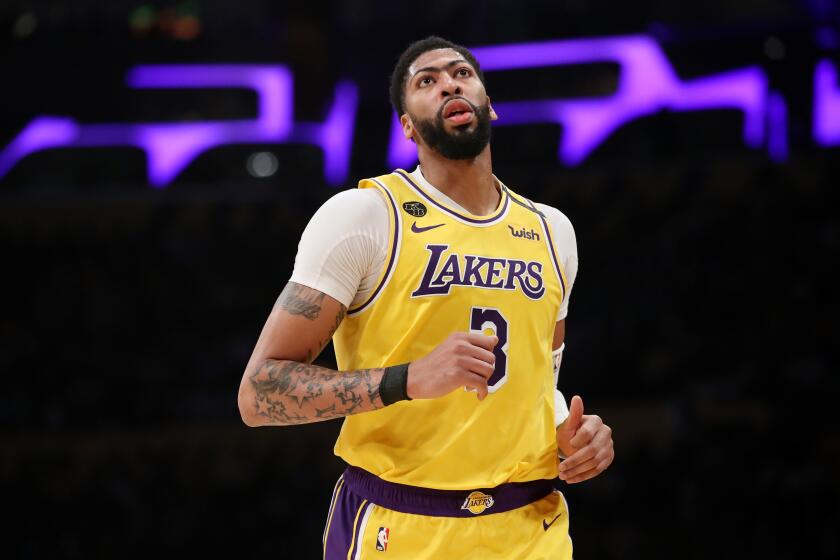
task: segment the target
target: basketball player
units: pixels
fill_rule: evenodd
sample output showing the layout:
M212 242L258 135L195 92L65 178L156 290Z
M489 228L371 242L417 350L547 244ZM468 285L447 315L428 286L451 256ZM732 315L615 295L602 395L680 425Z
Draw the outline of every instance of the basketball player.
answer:
M406 136L417 144L420 165L412 172L400 171L359 182L359 187L335 195L315 214L302 236L292 277L271 312L244 373L239 393L239 410L248 426L300 424L345 417L334 451L350 465L335 486L323 538L324 558L465 559L572 558L566 502L555 486L561 456L559 478L571 484L594 477L608 467L614 455L610 428L596 416L584 415L581 397L574 396L568 409L556 388L569 294L578 267L574 235L570 221L556 209L534 203L512 191L491 173L490 122L498 118L486 93L479 64L467 49L434 36L410 45L398 61L392 77L391 96ZM339 372L309 364L333 338Z

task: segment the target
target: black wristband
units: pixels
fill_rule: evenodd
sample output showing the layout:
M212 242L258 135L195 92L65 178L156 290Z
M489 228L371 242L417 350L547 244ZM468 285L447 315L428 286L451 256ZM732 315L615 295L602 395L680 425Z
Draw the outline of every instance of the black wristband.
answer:
M407 394L407 380L409 363L393 366L385 368L380 384L379 391L382 402L386 406L402 400L411 400Z

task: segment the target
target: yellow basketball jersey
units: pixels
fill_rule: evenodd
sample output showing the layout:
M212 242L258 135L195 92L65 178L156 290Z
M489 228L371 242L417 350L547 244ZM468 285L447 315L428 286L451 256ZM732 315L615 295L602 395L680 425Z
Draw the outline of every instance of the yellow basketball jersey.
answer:
M472 331L498 335L495 371L489 381L490 393L484 402L462 388L440 398L398 402L382 409L346 417L334 452L350 464L366 470L388 481L436 489L490 488L505 483L556 477L556 451L551 345L559 307L566 290L566 281L545 219L528 200L502 187L500 205L491 216L475 216L446 206L417 184L409 174L399 169L392 174L360 181L359 188L378 188L391 208L389 258L376 288L367 302L350 310L333 338L340 371L396 365L422 358L454 332Z

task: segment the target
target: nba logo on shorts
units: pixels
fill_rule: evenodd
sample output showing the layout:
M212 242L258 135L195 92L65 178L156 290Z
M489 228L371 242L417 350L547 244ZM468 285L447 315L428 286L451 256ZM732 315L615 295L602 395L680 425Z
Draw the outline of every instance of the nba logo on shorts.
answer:
M386 527L380 527L377 534L376 550L381 551L386 551L387 549L389 537L389 529Z

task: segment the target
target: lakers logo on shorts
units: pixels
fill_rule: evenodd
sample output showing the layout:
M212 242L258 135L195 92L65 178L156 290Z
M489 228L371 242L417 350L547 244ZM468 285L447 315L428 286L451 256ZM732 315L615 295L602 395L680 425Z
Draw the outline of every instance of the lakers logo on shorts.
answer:
M467 510L476 515L483 513L486 509L490 509L494 504L493 497L478 491L471 492L461 507L462 510Z

